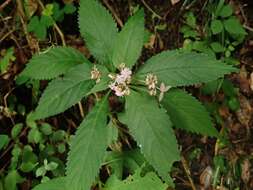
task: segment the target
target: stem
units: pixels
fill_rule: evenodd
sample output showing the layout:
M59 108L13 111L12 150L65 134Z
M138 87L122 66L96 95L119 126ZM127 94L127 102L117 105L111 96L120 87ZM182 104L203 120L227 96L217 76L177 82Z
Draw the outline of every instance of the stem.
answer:
M54 20L54 25L53 25L59 35L61 39L63 47L64 46L66 46L65 38L63 33L59 27L58 26L56 22ZM40 1L42 0L37 0L37 1L43 10L45 9L44 4ZM52 19L53 19L51 16L49 17Z
M192 189L192 190L196 190L196 188L192 179L191 176L190 170L187 163L186 159L182 156L181 158L182 164L188 179L191 185Z

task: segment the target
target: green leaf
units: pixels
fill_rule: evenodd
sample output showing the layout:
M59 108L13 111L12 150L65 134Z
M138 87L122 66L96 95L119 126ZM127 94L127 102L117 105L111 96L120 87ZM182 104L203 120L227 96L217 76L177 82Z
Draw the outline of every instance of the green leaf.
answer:
M46 79L51 79L57 77L57 76L65 73L72 67L78 64L80 64L88 61L83 55L82 53L72 48L68 47L53 47L55 48L51 48L44 52L40 54L33 56L22 73L20 74L23 76L27 76L33 79L37 79L41 80Z
M239 21L236 17L230 17L230 18L226 20L225 19L223 23L224 23L225 30L230 33L233 34L244 35L248 34L246 32Z
M148 190L165 190L167 189L167 185L162 182L159 178L154 172L151 172L147 173L143 178L140 174L140 172L138 172L134 175L129 177L123 181L119 180L115 175L112 175L108 180L106 188L103 190L139 190L143 189Z
M232 5L227 4L229 5L224 5L221 10L220 9L219 16L220 16L224 18L229 17L232 15L233 11L232 7L230 6Z
M22 183L24 180L16 170L11 170L13 171L9 171L8 175L5 178L4 182L4 186L6 190L16 190L17 188L17 184Z
M14 125L11 131L11 133L12 139L16 139L20 133L23 128L23 124L21 123L17 123L19 124Z
M130 68L135 64L141 53L142 48L144 39L144 11L140 9L135 15L131 17L125 25L122 30L118 35L115 41L113 53L113 63L115 67L117 67L121 64L123 63L128 67Z
M8 144L10 140L8 136L9 135L6 135L0 134L0 150L6 146Z
M42 14L46 16L50 16L53 15L53 11L54 5L52 4L46 4L46 5L43 11L42 10Z
M196 18L193 13L194 12L189 12L185 15L186 19L186 24L192 28L194 28L192 29L196 28Z
M30 21L27 27L28 32L33 32L37 38L42 39L40 40L44 40L46 38L47 32L47 27L45 25L41 24L41 23L38 16L33 16L30 20Z
M107 10L96 0L80 0L79 17L79 22L80 32L86 42L86 45L97 60L103 63L111 62L112 58L112 51L114 40L117 34L117 29L116 24L113 19Z
M146 95L137 93L132 90L130 95L126 97L126 109L124 114L120 117L120 121L126 124L130 130L130 132L133 136L137 142L142 152L149 163L156 169L158 173L165 181L171 185L173 184L172 180L167 173L170 172L171 167L174 162L180 159L177 143L169 116L166 113L164 109L160 109L157 103L154 98Z
M63 78L59 78L55 79L51 82L49 84L42 95L39 101L39 104L35 111L33 115L33 119L40 119L55 115L60 113L66 110L81 100L92 87L95 81L90 80L90 74L91 66L88 64L80 64L69 70Z
M191 85L214 80L226 74L237 71L236 69L229 65L227 65L220 61L218 61L214 58L204 54L192 52L181 51L175 50L170 51L165 51L153 57L147 61L139 71L136 76L138 79L145 80L146 74L151 73L157 75L159 81L163 82L167 85L169 85L173 87L178 86Z
M70 4L66 4L64 7L64 9L63 9L65 14L71 14L75 12L76 11L76 7L71 3Z
M108 144L108 140L107 118L108 108L107 95L99 102L96 105L80 125L77 130L76 134L72 141L70 145L70 151L68 156L67 169L67 180L68 178L67 186L71 187L72 190L88 190L92 185L99 171L99 169L104 159L106 153L106 149Z
M12 47L10 48L8 48L4 56L0 61L0 73L2 73L6 72L10 63L10 61L14 61L15 59L14 52L14 48Z
M222 32L223 30L223 25L221 21L219 20L213 20L211 23L211 29L213 34L217 34Z
M173 123L177 128L181 128L186 130L192 132L198 133L204 135L213 136L217 137L219 135L218 134L217 130L213 127L210 116L204 106L196 99L192 96L181 90L171 90L167 93L166 93L163 99L162 104L167 111Z
M64 177L58 177L60 178L55 178L44 183L42 183L33 188L32 190L66 190L70 188L67 188L66 183L66 178Z
M213 51L217 53L223 52L224 51L224 47L218 42L212 42L210 45Z
M48 27L53 26L54 22L54 21L51 16L48 16L42 15L40 21L40 25L43 25L48 28Z

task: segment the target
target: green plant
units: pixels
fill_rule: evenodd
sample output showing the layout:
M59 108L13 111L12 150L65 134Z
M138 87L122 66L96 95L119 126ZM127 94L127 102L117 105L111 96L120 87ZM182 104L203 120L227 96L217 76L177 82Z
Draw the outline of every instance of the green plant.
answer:
M216 2L210 2L205 9L207 12L207 19L204 26L198 25L197 19L192 11L187 12L184 16L185 20L185 24L182 26L181 31L183 34L185 39L184 44L184 49L189 50L193 50L198 52L202 52L223 60L225 62L232 65L237 65L241 63L233 56L233 52L235 51L237 46L241 44L245 38L246 34L247 34L242 25L239 21L233 14L233 10L230 4L226 4L224 0L220 0ZM200 88L201 92L205 95L214 95L222 91L225 95L225 102L228 107L233 111L237 111L240 107L236 88L234 86L229 80L223 80L217 80L209 82L205 84ZM220 124L220 118L216 121Z
M33 120L43 119L61 113L80 101L85 97L95 98L95 105L82 122L71 141L66 170L66 177L57 178L37 186L35 190L46 189L59 189L86 190L90 188L95 180L108 152L120 152L124 150L113 145L117 137L117 130L122 134L127 133L126 126L137 143L147 162L151 165L142 180L147 180L154 175L155 170L167 185L173 186L173 181L168 174L174 162L180 160L180 154L175 136L172 127L181 128L188 131L215 137L219 136L218 132L212 125L211 119L205 109L199 101L184 91L175 87L186 86L211 81L237 70L236 69L204 54L178 50L165 51L151 58L142 65L137 64L144 42L144 13L142 9L136 12L127 22L119 33L113 19L106 9L95 0L80 0L79 19L80 31L86 42L87 46L97 61L94 65L79 52L69 47L55 47L33 57L29 62L21 75L34 79L45 80L53 79L48 85L43 94L35 111L31 116ZM138 180L138 171L135 176ZM119 107L112 106L116 103Z
M57 3L55 2L51 4L47 4L42 12L41 16L32 16L30 19L28 26L28 32L33 32L37 38L43 40L46 38L47 34L47 29L51 27L56 23L54 22L62 22L64 18L64 14L71 14L75 12L76 10L75 6L72 4L67 4L62 8L59 7L61 6Z

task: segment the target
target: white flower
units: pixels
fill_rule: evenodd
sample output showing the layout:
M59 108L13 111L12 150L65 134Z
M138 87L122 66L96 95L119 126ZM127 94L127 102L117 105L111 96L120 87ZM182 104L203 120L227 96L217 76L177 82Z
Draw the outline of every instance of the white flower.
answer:
M155 96L156 94L156 85L158 82L157 76L153 74L150 74L150 73L146 76L145 83L148 87L149 91L149 93L151 96Z
M117 76L111 74L107 75L114 81L109 84L109 88L113 90L117 96L121 96L128 95L130 94L130 90L128 86L129 83L130 85L132 72L129 68L123 66L123 63L122 66L120 68L120 74L115 75Z
M96 80L96 83L100 82L101 76L101 72L97 69L98 68L94 65L90 73L91 73L91 79Z
M162 82L159 89L160 90L159 101L161 101L163 99L164 95L164 93L168 91L171 87L172 86L167 86Z

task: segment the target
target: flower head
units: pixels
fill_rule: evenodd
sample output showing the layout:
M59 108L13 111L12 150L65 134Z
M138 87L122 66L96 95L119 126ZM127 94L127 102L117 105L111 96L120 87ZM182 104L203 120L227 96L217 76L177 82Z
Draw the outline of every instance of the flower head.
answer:
M120 74L118 74L115 76L110 74L109 77L114 81L109 84L109 88L110 88L114 91L117 96L122 96L131 94L130 93L130 89L128 85L130 84L131 80L132 71L129 68L125 67L125 64L121 64L120 69Z
M159 89L160 90L159 101L161 101L163 99L164 95L164 93L168 91L171 87L172 86L167 86L162 82Z
M101 76L101 72L97 69L96 65L94 65L90 73L91 73L91 79L96 80L96 83L100 82Z
M149 90L149 94L152 96L155 96L156 94L156 86L158 82L157 76L153 74L150 73L146 76L145 83L147 86Z

